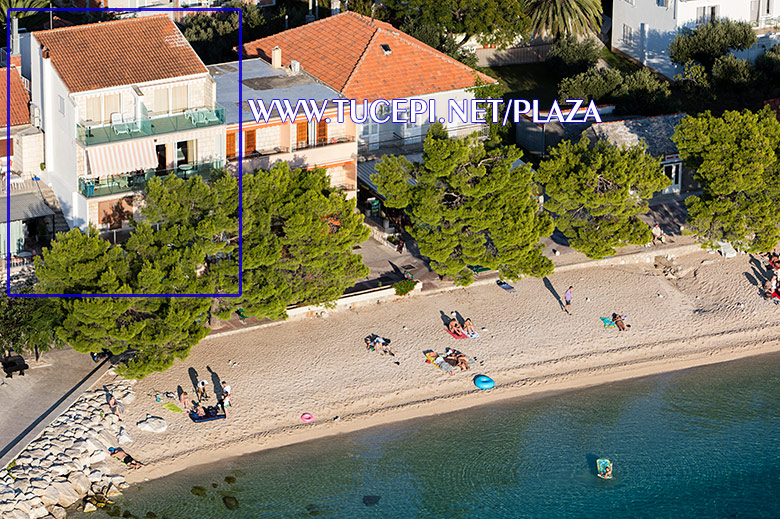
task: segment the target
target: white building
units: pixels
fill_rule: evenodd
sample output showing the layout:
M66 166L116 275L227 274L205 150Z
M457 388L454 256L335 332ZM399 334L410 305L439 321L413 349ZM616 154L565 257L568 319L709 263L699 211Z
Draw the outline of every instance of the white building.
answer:
M671 62L669 55L669 45L681 28L693 28L702 23L715 19L727 19L750 22L758 36L758 44L751 49L735 54L740 58L753 60L767 49L780 42L780 0L613 0L612 48L623 53L670 78L683 71L682 67Z
M129 227L130 216L136 217L143 202L143 191L148 180L154 177L200 175L206 177L211 171L224 166L225 110L216 103L216 86L207 69L172 21L165 14L140 18L69 27L32 33L22 46L22 74L30 81L33 110L44 133L44 156L41 176L52 188L70 226L84 228L88 225L115 230Z

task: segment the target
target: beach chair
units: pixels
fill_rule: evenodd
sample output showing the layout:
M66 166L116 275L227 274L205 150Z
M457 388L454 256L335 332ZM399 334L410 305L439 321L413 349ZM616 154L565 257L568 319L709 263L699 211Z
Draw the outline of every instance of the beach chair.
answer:
M616 327L615 323L613 322L611 318L603 317L600 318L603 323L605 328Z

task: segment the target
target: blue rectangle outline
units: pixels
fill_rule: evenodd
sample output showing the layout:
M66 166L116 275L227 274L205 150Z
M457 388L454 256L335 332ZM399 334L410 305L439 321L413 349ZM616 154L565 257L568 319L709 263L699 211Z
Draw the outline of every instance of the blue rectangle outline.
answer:
M10 138L10 72L11 24L7 22L6 54L7 96L6 153L7 168L6 183L7 203L6 214L7 218L6 227L7 256L6 261L6 297L49 298L57 297L78 298L107 297L151 298L172 297L192 298L201 297L241 297L243 293L243 266L242 262L243 242L243 219L242 200L243 170L242 166L243 158L243 149L239 141L238 151L239 185L238 218L239 248L238 253L239 257L238 294L217 293L213 294L32 294L11 293L10 216L11 195L10 190ZM60 12L64 11L77 12L91 11L106 12L130 12L145 11L168 12L189 12L193 11L208 12L239 12L239 35L238 53L239 57L239 107L243 105L242 92L242 71L243 41L242 30L243 22L242 9L237 7L204 8L62 8L46 7L48 8L8 8L7 19L14 12ZM242 136L242 118L239 117L238 135Z

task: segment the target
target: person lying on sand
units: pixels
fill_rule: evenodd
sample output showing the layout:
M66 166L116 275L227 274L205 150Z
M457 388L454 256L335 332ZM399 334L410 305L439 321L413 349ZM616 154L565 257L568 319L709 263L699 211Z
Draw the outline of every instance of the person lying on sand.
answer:
M141 468L143 464L136 460L131 456L125 452L122 448L109 447L109 451L114 458L126 464L130 468L137 469Z
M461 371L469 370L468 360L466 355L458 351L451 348L447 348L445 355L445 360L452 365L459 367ZM456 362L453 365L452 361Z
M395 352L389 347L390 340L385 338L374 335L365 338L366 346L367 350L372 351L378 350L382 354L390 354L391 356L395 356Z
M464 333L470 337L477 337L479 336L472 324L471 320L468 318L464 321L463 325L463 329Z
M631 326L624 323L624 318L626 318L626 316L622 316L616 313L612 313L612 320L620 331L626 331L627 327Z
M455 317L453 318L449 321L448 326L448 330L452 333L456 334L457 335L464 335L464 332L462 327Z
M192 407L192 411L191 412L196 416L200 418L202 418L206 417L206 410L198 402L194 402Z

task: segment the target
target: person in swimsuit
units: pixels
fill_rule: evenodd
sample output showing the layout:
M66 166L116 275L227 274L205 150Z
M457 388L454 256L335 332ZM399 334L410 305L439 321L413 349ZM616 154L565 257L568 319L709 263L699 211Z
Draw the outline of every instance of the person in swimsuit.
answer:
M463 324L463 330L467 335L471 336L475 334L476 334L476 330L474 329L473 325L470 320L471 319L466 319Z
M108 450L113 457L118 460L122 462L130 468L135 469L142 468L143 464L135 459L121 448L110 447Z
M455 334L458 335L464 335L463 329L461 325L459 323L456 318L452 318L448 324L448 328L450 332Z
M613 313L612 318L612 320L620 331L626 331L627 326L624 322L623 320L623 316L620 315L616 313Z

